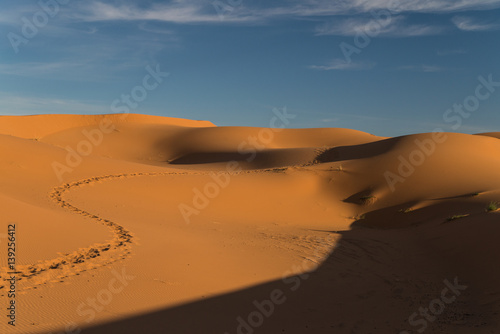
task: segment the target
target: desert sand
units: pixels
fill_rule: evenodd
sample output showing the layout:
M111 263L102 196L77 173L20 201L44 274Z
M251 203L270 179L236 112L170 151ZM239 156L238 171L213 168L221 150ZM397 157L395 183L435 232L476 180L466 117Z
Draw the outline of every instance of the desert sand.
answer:
M210 122L133 114L0 116L0 301L2 312L0 333L246 333L499 333L500 289L499 254L500 216L495 204L500 200L500 133L473 135L450 133L429 133L387 138L349 129L274 129L243 127L218 127ZM15 225L15 275L8 272L8 225ZM15 299L15 326L9 325L9 304ZM9 297L11 274L16 276L15 298Z

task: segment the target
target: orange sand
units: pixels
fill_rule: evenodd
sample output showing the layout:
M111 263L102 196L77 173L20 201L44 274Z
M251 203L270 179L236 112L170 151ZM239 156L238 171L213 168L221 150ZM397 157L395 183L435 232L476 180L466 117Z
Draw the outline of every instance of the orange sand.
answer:
M500 201L500 133L477 135L453 134L422 134L392 138L383 138L348 129L272 129L237 127L217 127L209 122L130 114L107 115L0 116L0 277L1 333L374 333L415 333L425 327L425 333L498 333L500 300L498 255L499 251L500 215L488 205ZM16 327L8 325L7 225L16 223L17 292L16 297ZM419 315L419 308L435 308L444 305L438 314ZM464 289L442 293L456 279ZM455 299L446 304L442 296Z

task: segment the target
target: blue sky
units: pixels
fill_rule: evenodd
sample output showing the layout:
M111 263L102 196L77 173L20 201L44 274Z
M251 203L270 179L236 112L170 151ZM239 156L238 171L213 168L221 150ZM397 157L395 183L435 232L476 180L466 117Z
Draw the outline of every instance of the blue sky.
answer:
M457 126L443 118L448 109L474 95L481 76L500 83L500 0L340 0L268 1L235 0L119 1L23 0L11 1L1 0L0 24L3 36L0 42L0 115L51 113L113 113L112 103L142 84L148 66L170 74L130 112L212 121L218 125L269 126L273 108L284 108L296 115L289 127L337 127L350 128L386 136L433 131L437 126L449 131L469 133L500 131L500 86Z

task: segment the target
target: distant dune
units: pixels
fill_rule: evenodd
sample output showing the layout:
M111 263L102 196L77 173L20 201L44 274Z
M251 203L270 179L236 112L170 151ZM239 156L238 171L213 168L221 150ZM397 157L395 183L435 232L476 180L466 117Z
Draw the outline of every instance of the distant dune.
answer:
M500 304L499 270L500 236L500 132L471 135L451 133L430 133L388 138L348 129L293 129L242 127L217 127L211 122L132 114L68 115L0 116L0 301L3 311L0 333L212 333L385 333L498 333ZM16 224L16 327L8 325L9 289L7 259L8 225Z

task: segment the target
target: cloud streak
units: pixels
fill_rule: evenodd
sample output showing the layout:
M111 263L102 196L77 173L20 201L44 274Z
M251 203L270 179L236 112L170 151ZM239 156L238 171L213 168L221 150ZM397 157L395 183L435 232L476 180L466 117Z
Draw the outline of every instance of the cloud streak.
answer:
M72 113L96 113L94 114L111 112L108 104L96 102L92 103L75 100L48 98L44 98L29 96L24 96L16 95L4 92L0 92L0 114L7 115L25 115L51 113L51 114Z
M500 23L495 23L480 21L469 17L459 16L452 17L452 21L458 29L465 31L483 31L496 30L500 29Z
M325 65L311 65L307 67L313 70L327 71L340 70L364 70L373 68L376 64L372 63L352 62L348 62L343 59L334 59Z
M154 4L148 8L141 8L128 4L123 4L115 6L101 2L93 2L83 7L85 14L77 14L76 17L85 21L115 21L119 20L126 21L159 21L182 24L196 23L203 24L211 23L232 22L244 23L251 21L256 21L258 17L246 15L243 11L236 15L228 15L222 20L217 14L216 10L207 1L208 5L195 1L173 1L167 4Z
M471 0L372 0L368 1L364 0L353 0L347 2L352 8L360 12L367 12L379 9L390 9L396 12L416 12L431 13L429 12L440 13L453 12L467 10L482 10L500 7L500 0L481 0L477 1Z
M61 62L48 62L50 63L36 62L21 63L11 64L0 64L0 73L5 75L28 76L43 76L49 74L62 73L70 69L80 68L86 64L74 62L67 62L63 61Z
M318 26L316 29L316 36L326 35L349 36L354 36L358 34L364 34L373 35L369 32L376 32L372 34L381 37L385 36L390 37L406 37L419 36L434 35L442 33L444 29L443 27L418 24L406 24L404 16L397 16L391 18L389 22L384 25L373 18L351 18L338 20Z
M237 7L226 6L223 9L227 15L222 18L218 15L217 10L210 1L190 0L175 0L167 3L157 3L145 8L136 6L129 3L115 5L97 1L89 2L82 6L83 15L78 13L75 17L85 21L142 20L151 20L182 24L245 24L266 23L275 19L282 19L360 14L378 10L390 10L394 13L416 12L427 13L447 13L468 10L484 10L494 8L500 8L500 0L482 0L478 1L466 0L375 0L368 1L364 0L344 0L340 1L322 0L289 1L286 7L275 6L259 7L247 2ZM421 34L426 32L424 27L415 26L411 28Z
M422 64L423 65L414 65L402 66L398 68L398 70L415 71L420 72L431 73L440 72L445 70L445 68L439 66Z

